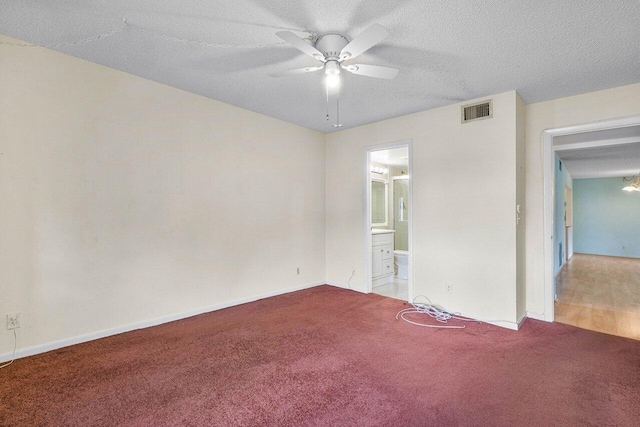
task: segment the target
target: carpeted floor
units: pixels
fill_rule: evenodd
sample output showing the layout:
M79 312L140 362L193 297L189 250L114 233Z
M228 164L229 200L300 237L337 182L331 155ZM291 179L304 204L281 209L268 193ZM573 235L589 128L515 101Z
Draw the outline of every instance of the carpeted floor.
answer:
M436 330L417 327L395 319L396 312L404 307L402 302L372 294L366 295L327 286L321 286L171 323L103 339L19 360L0 372L0 426L39 425L243 425L294 426L305 425L356 426L637 426L640 422L640 342L561 325L527 320L519 333L485 324L469 324L465 330Z

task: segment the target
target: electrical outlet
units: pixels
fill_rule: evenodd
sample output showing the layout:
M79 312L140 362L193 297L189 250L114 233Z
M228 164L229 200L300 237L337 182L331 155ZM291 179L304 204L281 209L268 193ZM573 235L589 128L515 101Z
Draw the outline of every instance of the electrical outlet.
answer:
M7 329L9 330L13 329L20 328L20 313L9 313L11 314L7 314Z
M451 284L445 284L445 292L449 294L452 294L453 292L453 285Z
M301 268L297 267L297 273L295 274L300 275L300 269Z

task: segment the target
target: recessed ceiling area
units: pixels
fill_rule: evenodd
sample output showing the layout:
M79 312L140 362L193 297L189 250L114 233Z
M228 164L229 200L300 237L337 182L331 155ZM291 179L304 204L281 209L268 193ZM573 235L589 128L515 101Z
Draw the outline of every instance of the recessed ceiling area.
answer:
M614 177L631 177L640 173L640 125L620 128L554 137L554 148L559 157L563 162L566 168L574 179Z
M347 128L515 89L529 103L640 82L640 1L586 2L581 0L516 2L505 0L479 2L404 0L392 2L381 0L302 1L284 0L159 0L89 0L81 2L69 0L0 0L0 33L168 85L326 133L335 131L332 120L326 121L325 91L321 72L274 79L268 73L317 65L312 58L306 57L274 34L285 29L310 38L335 33L351 40L375 22L384 26L391 35L354 61L400 69L393 81L344 74L340 96L340 122Z

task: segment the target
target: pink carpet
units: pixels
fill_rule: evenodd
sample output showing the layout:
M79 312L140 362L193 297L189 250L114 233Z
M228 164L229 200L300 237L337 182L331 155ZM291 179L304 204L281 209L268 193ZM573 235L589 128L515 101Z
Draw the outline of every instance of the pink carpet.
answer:
M417 327L395 319L396 312L404 306L401 301L323 286L71 347L19 360L0 372L0 425L106 425L155 426L159 425L386 426L635 426L640 424L640 342L582 330L568 326L527 320L519 333L485 324L469 324L465 330L436 330Z

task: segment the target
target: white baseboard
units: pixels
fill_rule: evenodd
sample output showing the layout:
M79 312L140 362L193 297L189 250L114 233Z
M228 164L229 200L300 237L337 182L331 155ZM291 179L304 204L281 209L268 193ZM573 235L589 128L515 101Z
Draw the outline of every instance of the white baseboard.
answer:
M535 313L527 311L526 313L526 317L531 318L537 320L546 321L545 316L544 314Z
M368 293L360 289L353 287L351 287L348 285L335 282L324 282L328 285L344 289L346 289L362 293Z
M55 341L16 350L15 359L17 359L50 351L69 346L131 331L150 327L230 307L255 301L262 299L297 291L314 287L325 284L325 282L321 281L270 292L254 296L199 308L183 312L172 314L103 330ZM0 354L0 363L11 360L13 351ZM19 341L21 331L17 329Z
M527 316L527 312L525 310L520 317L517 323L517 329L519 330L522 326L523 322L526 320Z
M484 320L480 318L462 313L460 313L460 316L470 319L476 320L480 322L516 331L518 330L519 323L507 321L497 320Z
M515 322L505 321L487 321L479 319L477 319L484 323L490 324L496 326L516 331L518 330L519 324Z

